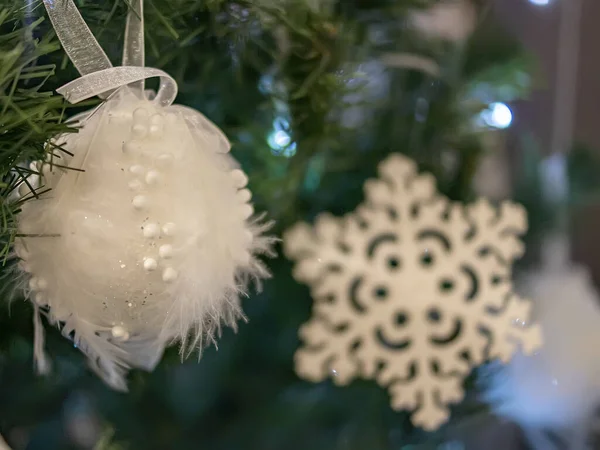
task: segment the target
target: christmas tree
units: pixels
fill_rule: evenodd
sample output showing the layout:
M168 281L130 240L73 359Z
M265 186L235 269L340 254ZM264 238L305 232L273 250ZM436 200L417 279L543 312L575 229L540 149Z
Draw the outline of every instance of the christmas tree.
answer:
M146 66L162 69L175 78L180 88L177 103L200 111L223 130L232 143L232 153L249 176L256 211L264 211L277 224L270 232L279 237L297 221L311 221L322 211L342 216L364 201L362 183L376 175L378 164L394 151L405 154L417 163L419 171L434 174L439 191L452 200L467 203L475 199L474 183L481 161L498 147L504 103L524 97L529 88L529 60L516 41L497 24L487 1L391 0L151 0L145 5ZM2 284L0 342L0 432L14 449L118 448L143 449L350 449L459 448L468 436L487 428L497 433L498 425L480 400L472 378L466 379L466 399L453 406L450 421L437 432L426 432L410 424L408 412L392 410L388 393L369 380L355 381L344 389L328 381L315 384L300 379L294 370L294 354L300 345L297 329L310 318L312 303L309 289L292 278L292 265L277 244L277 257L265 261L273 277L241 303L249 323L240 323L237 333L225 328L217 346L205 348L199 362L193 357L182 363L177 347L170 348L152 373L134 370L128 376L129 393L113 392L88 369L84 355L58 330L46 324L46 348L54 366L49 374L39 378L32 370L34 339L31 305L14 292L16 260L11 253L19 233L16 222L24 204L43 193L29 185L37 169L29 163L44 159L50 139L63 132L77 133L65 120L100 103L97 98L72 106L54 91L79 76L58 42L42 3L2 1L0 14L0 173ZM82 1L75 2L87 24L113 63L120 61L129 1ZM535 242L543 221L539 203L523 196L523 204L530 206L530 233L526 242ZM495 448L486 440L477 448ZM24 184L30 193L18 195ZM531 184L522 190L531 196Z

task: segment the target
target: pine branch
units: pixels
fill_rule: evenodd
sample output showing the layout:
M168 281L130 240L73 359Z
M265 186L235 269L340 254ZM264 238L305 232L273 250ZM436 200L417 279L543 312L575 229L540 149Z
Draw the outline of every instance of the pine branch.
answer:
M55 74L54 65L48 64L39 64L40 59L58 50L60 45L47 34L39 39L33 38L44 18L39 19L28 25L24 21L23 10L15 6L0 9L0 88L0 177L0 257L5 257L15 236L15 217L22 202L16 201L18 188L22 183L31 186L27 178L36 173L27 168L30 161L43 159L46 151L45 145L53 136L69 130L63 122L65 115L65 105L62 98L42 89L44 85Z

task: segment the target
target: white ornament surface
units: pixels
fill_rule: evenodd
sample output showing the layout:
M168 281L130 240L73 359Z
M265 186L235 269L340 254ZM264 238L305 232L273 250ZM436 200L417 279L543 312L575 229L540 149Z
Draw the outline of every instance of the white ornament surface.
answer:
M152 370L161 357L164 346L180 340L184 354L213 340L223 323L232 327L242 315L238 297L244 294L248 279L266 277L267 272L255 255L269 250L271 239L262 236L265 227L251 218L249 197L242 193L248 179L227 154L230 146L222 132L198 112L181 106L162 107L139 97L125 87L82 121L80 132L55 139L65 151L56 148L45 163L34 163L36 170L42 168L41 191L51 188L49 192L25 204L19 218L19 238L15 245L23 276L23 289L36 305L44 307L50 320L60 324L63 332L89 357L92 367L113 387L124 390L126 369L135 367ZM77 169L64 171L57 164Z
M345 385L357 377L373 379L389 390L393 408L412 410L412 423L427 429L435 429L449 417L448 404L463 399L462 381L473 367L482 363L488 357L508 361L520 345L526 353L534 351L541 343L539 326L529 324L530 304L512 293L512 262L523 253L523 245L517 237L526 230L526 214L521 206L504 202L498 211L483 199L467 206L451 202L437 193L433 176L417 174L415 162L395 153L379 166L380 179L368 181L365 188L367 202L341 219L323 213L313 226L298 224L284 236L286 255L297 262L293 276L310 285L315 302L312 319L301 328L300 335L304 345L296 354L296 370L301 377L316 382L331 376L338 385Z
M559 435L568 430L583 434L582 441L589 437L587 428L594 420L600 400L600 349L597 344L600 339L600 298L587 269L570 261L569 237L561 234L551 234L543 240L542 265L529 273L519 282L519 289L533 299L535 320L542 326L544 347L533 355L518 354L508 365L498 368L491 366L489 375L482 378L486 390L485 397L490 403L495 413L516 422L525 430L551 430ZM551 449L555 447L539 445L535 448ZM576 437L572 435L565 438L572 443Z
M11 450L2 437L1 435L0 438L0 450Z

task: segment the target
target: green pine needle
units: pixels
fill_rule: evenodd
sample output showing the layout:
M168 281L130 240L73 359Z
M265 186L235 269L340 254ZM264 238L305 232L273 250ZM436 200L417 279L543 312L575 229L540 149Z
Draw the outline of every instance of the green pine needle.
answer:
M51 64L38 64L39 59L59 50L59 44L48 35L38 38L34 37L44 19L40 18L29 25L23 25L22 10L16 7L0 9L0 101L0 256L4 262L16 233L15 216L24 200L15 201L17 187L23 182L32 192L31 198L36 198L39 194L33 188L28 179L34 172L28 168L28 163L33 160L43 159L46 152L45 144L54 136L69 130L63 122L65 104L61 97L42 90L43 86L55 73L55 66Z

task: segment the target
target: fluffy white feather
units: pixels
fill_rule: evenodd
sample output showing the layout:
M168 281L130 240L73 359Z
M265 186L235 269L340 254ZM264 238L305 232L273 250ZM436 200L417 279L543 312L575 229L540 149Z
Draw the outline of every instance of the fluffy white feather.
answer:
M228 155L229 143L220 130L195 110L178 106L162 108L146 100L139 100L126 87L82 121L79 133L60 137L55 143L74 155L72 159L62 149L55 149L50 161L36 166L44 175L41 183L53 190L25 204L19 219L19 232L26 236L18 241L16 247L21 269L30 274L25 291L37 305L46 307L50 320L61 324L63 332L89 357L93 369L114 388L125 389L125 373L133 366L151 371L159 360L166 345L179 340L185 353L213 340L222 323L233 327L242 314L238 297L245 294L248 278L264 278L269 274L256 256L269 251L273 239L263 236L266 227L252 218L251 193L245 188L247 178ZM63 170L57 165L68 166L77 170Z
M567 251L564 238L556 237L546 242L545 248L549 254L544 269L532 274L526 279L522 290L534 300L536 307L535 316L543 328L544 346L538 353L530 357L519 355L509 364L492 373L486 396L496 411L515 420L528 430L552 429L557 432L568 430L572 433L585 428L600 401L600 349L597 344L600 339L600 300L587 273L583 268L570 266L566 262Z

